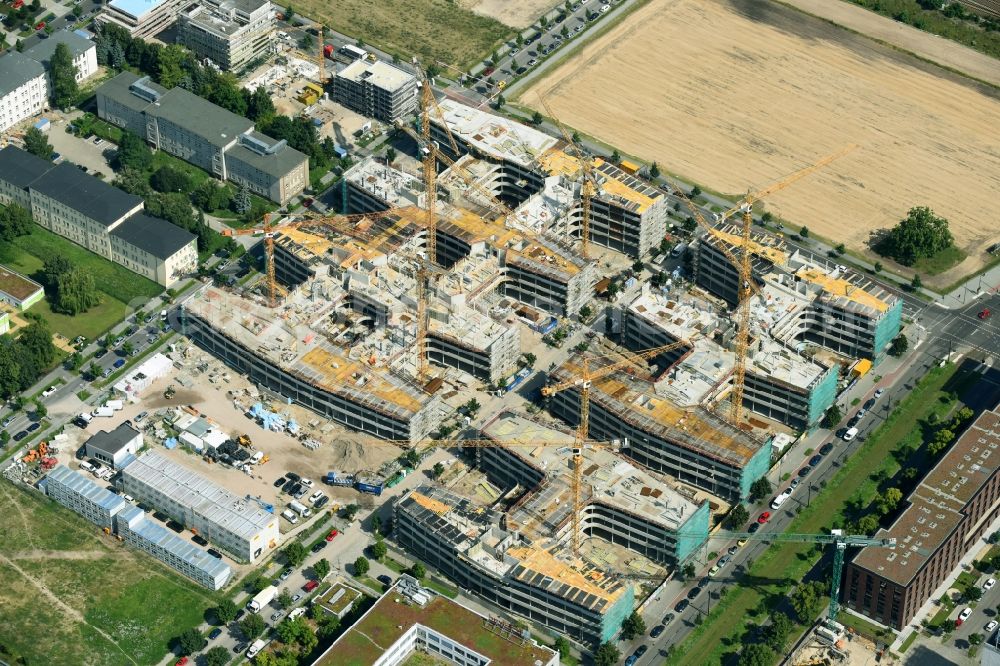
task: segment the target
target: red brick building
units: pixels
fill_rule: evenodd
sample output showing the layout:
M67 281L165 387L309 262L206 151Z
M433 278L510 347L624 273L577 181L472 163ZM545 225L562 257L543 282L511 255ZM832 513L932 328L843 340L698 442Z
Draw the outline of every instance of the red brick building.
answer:
M890 528L880 530L876 536L897 538L896 549L865 548L846 566L842 586L842 600L844 605L882 624L899 629L906 626L917 611L1000 514L1000 410L982 413L907 498L908 506Z

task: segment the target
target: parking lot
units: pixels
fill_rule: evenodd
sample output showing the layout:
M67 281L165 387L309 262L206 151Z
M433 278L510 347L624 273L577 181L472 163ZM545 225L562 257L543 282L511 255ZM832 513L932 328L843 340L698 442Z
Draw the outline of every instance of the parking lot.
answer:
M113 172L108 161L114 156L115 149L114 145L95 136L88 139L79 138L65 130L75 117L82 116L82 112L76 111L70 114L50 114L51 125L48 135L49 142L53 147L54 152L58 153L67 161L86 167L89 173L103 173L109 180Z

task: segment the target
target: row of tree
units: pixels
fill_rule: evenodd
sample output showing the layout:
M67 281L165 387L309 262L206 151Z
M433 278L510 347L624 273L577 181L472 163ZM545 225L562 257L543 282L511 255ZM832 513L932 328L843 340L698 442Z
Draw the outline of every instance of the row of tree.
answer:
M50 368L56 357L56 349L52 342L51 332L46 322L39 316L28 311L24 316L29 323L22 330L19 336L14 340L10 335L0 335L0 398L10 399L31 386Z

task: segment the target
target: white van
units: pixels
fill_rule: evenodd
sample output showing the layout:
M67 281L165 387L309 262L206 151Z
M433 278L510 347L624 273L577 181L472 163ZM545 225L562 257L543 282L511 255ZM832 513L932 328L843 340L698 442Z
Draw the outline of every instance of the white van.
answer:
M288 508L294 511L304 518L307 518L311 516L311 510L297 501L293 501L288 504Z
M93 473L95 469L93 465L86 461L82 461L79 465L80 470Z
M296 524L299 520L298 515L289 509L285 509L281 515L292 524Z
M791 494L792 490L790 488L775 497L772 501L770 505L771 509L774 510L778 509Z
M844 441L850 441L854 439L858 435L859 431L857 427L851 427L844 433L843 438Z
M258 464L263 458L265 454L261 451L256 451L253 455L248 461L252 464Z

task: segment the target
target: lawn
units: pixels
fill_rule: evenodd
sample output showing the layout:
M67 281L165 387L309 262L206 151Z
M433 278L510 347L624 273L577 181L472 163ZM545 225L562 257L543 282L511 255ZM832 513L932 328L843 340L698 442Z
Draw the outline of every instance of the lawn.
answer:
M407 61L416 54L425 67L438 62L465 69L487 56L506 39L513 36L515 30L494 19L476 14L451 0L380 0L373 2L366 0L344 0L334 3L317 0L306 0L295 5L296 9L334 29L372 44Z
M949 363L943 368L935 368L926 375L883 424L876 429L861 448L846 459L833 479L813 497L812 503L796 516L786 531L790 533L823 533L843 521L846 508L852 501L871 497L878 488L872 477L883 471L891 476L901 466L892 453L908 441L922 418L932 411L951 409L940 400L942 391L959 367ZM746 624L759 624L765 620L771 608L782 602L793 585L804 579L818 559L812 544L777 543L753 563L742 584L725 596L701 625L695 628L674 652L667 664L719 664L741 647ZM746 622L733 622L731 618L746 618Z
M71 340L79 335L83 335L89 340L97 339L113 326L125 318L128 311L126 304L104 293L101 303L83 314L74 316L53 312L47 298L31 308L30 312L41 315L49 324L52 331L58 333Z
M199 624L205 609L219 601L216 595L177 575L161 563L102 535L96 526L32 491L21 490L5 482L0 483L0 509L8 518L0 527L0 571L5 584L0 592L0 642L11 656L10 663L42 663L53 666L87 664L151 664L159 662L167 652L170 639L186 628ZM39 586L44 586L59 602L47 597Z
M965 259L967 254L957 247L950 247L935 254L934 256L920 259L914 264L913 269L916 273L924 275L934 275L945 272Z

